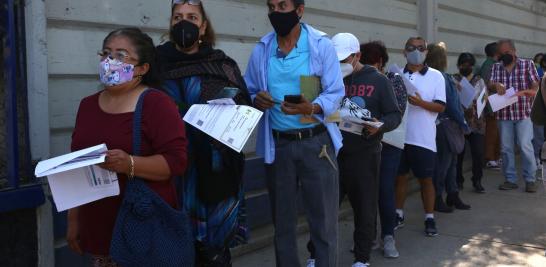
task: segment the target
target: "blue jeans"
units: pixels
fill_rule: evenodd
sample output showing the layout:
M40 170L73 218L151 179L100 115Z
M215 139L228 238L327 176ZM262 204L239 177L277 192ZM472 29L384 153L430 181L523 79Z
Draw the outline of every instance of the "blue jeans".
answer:
M533 128L534 135L533 140L533 144L535 156L536 159L540 159L540 154L542 147L543 144L545 140L544 135L544 126L540 125L533 125L534 130Z
M533 125L530 119L510 121L506 120L499 120L498 125L501 137L501 144L502 168L506 181L516 183L518 179L515 163L515 141L516 139L521 151L522 173L526 182L536 182L536 171L537 169L535 159L534 150L532 142L533 136Z
M393 146L383 143L383 146L381 154L380 173L379 184L379 210L381 225L381 236L382 238L388 235L394 235L394 230L396 217L395 212L395 183L401 156L403 150Z

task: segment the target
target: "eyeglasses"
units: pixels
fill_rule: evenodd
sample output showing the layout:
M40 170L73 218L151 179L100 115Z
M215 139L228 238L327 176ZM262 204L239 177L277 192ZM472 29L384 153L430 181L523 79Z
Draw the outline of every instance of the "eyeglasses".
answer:
M172 0L172 5L179 4L184 4L188 3L190 5L201 5L201 0Z
M424 46L420 45L420 46L409 45L405 47L405 50L409 52L412 52L416 50L416 49L420 51L421 52L423 52L427 50L426 46Z
M120 51L112 52L108 50L104 49L105 50L99 50L97 53L101 60L103 60L108 57L113 58L111 59L116 59L123 62L127 61L129 59L135 59L131 57L130 57L127 52L123 51Z

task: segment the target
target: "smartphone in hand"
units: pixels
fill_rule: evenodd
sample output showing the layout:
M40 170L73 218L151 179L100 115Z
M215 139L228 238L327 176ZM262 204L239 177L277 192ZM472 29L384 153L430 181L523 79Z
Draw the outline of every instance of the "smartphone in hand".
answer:
M302 96L300 95L285 95L284 97L284 101L289 103L298 104L302 102Z

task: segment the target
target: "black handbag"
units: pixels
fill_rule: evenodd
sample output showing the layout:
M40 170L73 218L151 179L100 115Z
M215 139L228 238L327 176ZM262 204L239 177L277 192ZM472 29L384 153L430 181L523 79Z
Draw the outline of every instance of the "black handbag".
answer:
M444 130L450 151L454 153L459 154L464 150L465 144L465 138L464 133L460 125L453 121L449 119L441 122L440 125Z
M190 218L184 209L178 210L170 206L141 179L136 177L128 181L126 186L124 198L118 213L113 233L110 250L110 255L115 262L122 266L178 266L189 267L194 266L195 258L195 247ZM134 114L133 123L133 155L139 155L141 142L141 123L143 99L150 90L149 88L140 95Z

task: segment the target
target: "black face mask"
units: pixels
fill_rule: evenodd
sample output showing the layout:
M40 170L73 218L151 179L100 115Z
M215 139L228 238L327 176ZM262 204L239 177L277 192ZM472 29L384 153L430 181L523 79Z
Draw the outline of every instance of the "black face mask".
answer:
M193 23L186 20L182 20L173 26L171 30L171 36L174 42L179 46L183 48L189 48L193 46L197 42L199 38L199 27Z
M275 31L279 36L283 37L288 35L294 27L299 23L300 19L295 9L293 11L285 13L277 12L273 12L269 13L268 17Z
M469 75L473 72L473 68L471 67L467 67L469 68L463 68L459 69L460 74L465 77Z
M499 61L503 63L504 66L510 65L514 60L514 57L510 54L503 54L499 59Z

